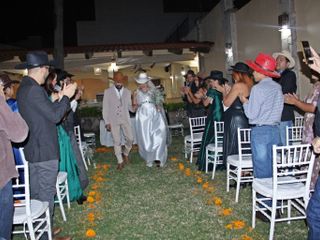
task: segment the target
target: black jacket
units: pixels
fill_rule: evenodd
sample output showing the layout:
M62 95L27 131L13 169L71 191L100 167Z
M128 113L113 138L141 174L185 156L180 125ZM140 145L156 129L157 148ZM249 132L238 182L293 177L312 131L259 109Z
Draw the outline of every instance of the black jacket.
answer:
M45 90L33 79L27 76L22 79L22 80L17 93L17 100L20 114L28 124L30 130L26 144L24 147L26 158L29 162L39 162L59 159L59 148L56 124L60 122L64 115L70 108L69 98L65 96L58 102L51 102Z
M276 81L281 85L283 94L290 93L296 93L297 88L296 81L296 74L292 70L286 69L281 73L281 77L278 79L273 79ZM295 109L293 105L285 104L284 105L284 106L282 114L281 121L294 121L294 109Z

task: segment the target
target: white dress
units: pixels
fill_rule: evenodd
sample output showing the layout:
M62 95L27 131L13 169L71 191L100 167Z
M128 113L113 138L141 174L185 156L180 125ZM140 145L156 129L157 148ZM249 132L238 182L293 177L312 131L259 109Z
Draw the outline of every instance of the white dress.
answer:
M166 162L167 158L167 128L163 109L158 110L154 102L154 92L150 90L147 92L143 92L137 89L137 100L138 108L136 114L136 128L137 142L139 149L139 153L142 158L147 162L147 166L151 167L155 160L160 160L160 166L164 166Z

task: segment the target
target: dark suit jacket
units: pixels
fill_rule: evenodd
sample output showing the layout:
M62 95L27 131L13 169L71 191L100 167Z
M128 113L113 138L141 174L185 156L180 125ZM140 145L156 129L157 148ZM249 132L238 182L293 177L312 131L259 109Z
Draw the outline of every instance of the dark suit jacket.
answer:
M296 93L297 88L296 81L296 76L294 72L292 70L286 69L281 73L281 77L278 79L274 79L281 85L283 94L290 93ZM294 109L295 109L293 105L285 104L284 105L284 106L282 114L281 121L294 121Z
M52 103L44 89L33 79L27 76L22 79L22 80L17 93L17 100L20 113L27 123L30 130L28 139L24 147L26 158L29 162L39 162L59 159L59 148L56 124L60 122L64 115L70 108L69 98L65 96L58 102Z

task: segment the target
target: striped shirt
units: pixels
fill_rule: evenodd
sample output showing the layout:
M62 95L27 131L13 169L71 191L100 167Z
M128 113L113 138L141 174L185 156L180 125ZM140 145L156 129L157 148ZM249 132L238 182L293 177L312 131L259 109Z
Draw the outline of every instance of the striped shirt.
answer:
M284 99L282 91L280 84L277 83L268 77L263 79L257 84L252 87L250 94L249 101L243 105L245 113L249 120L249 123L255 125L274 125L280 123L284 104Z

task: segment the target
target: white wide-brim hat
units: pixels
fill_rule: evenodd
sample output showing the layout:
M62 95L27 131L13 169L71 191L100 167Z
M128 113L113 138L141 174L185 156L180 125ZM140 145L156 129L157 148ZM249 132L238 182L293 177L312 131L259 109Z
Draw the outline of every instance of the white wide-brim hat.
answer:
M273 58L277 59L278 56L282 56L286 57L289 61L289 65L288 68L293 68L295 65L295 61L292 56L290 52L286 50L281 51L283 52L277 52L272 54Z
M137 78L135 78L135 80L138 84L142 84L147 83L150 79L151 81L151 77L148 77L146 73L142 72L142 74L141 72Z

